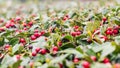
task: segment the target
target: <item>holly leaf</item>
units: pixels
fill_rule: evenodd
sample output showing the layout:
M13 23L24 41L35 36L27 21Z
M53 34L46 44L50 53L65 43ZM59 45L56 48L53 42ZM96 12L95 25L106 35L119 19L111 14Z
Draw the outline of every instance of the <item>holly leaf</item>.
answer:
M64 54L66 55L62 55L58 57L57 57L50 61L50 64L52 64L60 62L64 60L69 54Z
M17 38L12 38L9 43L9 44L13 46L19 42L19 39Z
M68 43L64 43L61 47L62 50L69 48L75 48L75 45L73 43L69 42Z
M13 46L12 52L13 54L17 51L19 50L20 46L19 44L15 44L17 45Z
M3 46L4 44L4 38L1 37L0 40L0 46Z
M69 49L66 49L58 52L61 53L65 53L70 54L74 54L79 57L83 57L83 54L77 50L76 50L72 48L67 48Z
M101 45L104 46L102 51L101 54L100 59L104 58L105 57L111 53L115 50L115 47L110 44L112 43L109 42L107 42Z

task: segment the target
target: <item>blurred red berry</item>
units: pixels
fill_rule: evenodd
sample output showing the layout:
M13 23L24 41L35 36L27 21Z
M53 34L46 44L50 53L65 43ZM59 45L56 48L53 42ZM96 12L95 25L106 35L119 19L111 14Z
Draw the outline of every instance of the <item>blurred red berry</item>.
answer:
M85 60L82 64L83 68L90 68L90 63L86 61Z
M78 35L82 34L81 33L79 30L77 33L76 31L77 35Z
M90 58L94 61L98 60L97 59L96 56L91 56Z
M59 63L57 64L59 64L59 68L63 68L63 64Z
M19 60L20 60L21 56L20 55L16 55L16 59Z
M60 41L56 43L58 44L56 45L61 46L62 44L62 42Z
M32 56L36 56L37 54L34 50L32 53Z
M63 17L63 20L66 21L67 19L67 17Z
M120 68L120 64L118 63L116 64L115 64L113 68Z
M106 32L107 35L112 35L112 31L108 30Z
M41 48L40 53L43 55L47 53L47 50L46 49L42 49Z
M78 34L75 32L71 32L72 37L73 36L76 36Z
M107 19L108 18L104 17L101 19L105 22Z
M16 17L16 21L20 21L22 19L20 17Z
M42 36L44 33L45 35L45 31L44 30L40 32Z
M39 52L41 48L38 47L34 50L38 53Z
M20 38L19 42L21 43L25 43L26 42L24 38Z
M77 29L80 27L78 26L77 25L72 28Z
M7 43L4 48L7 49L10 47L9 43L8 45Z
M38 33L39 31L40 30L36 29L35 28L34 33Z
M36 36L32 35L31 38L31 40L35 40L36 38Z
M108 58L104 58L103 63L110 63L110 60Z
M39 37L42 35L39 33L34 33L34 36L38 38Z
M118 34L118 30L114 29L113 32L114 34Z
M74 63L78 63L79 61L79 59L78 58L74 58L73 61Z
M54 46L52 50L54 51L58 51L59 50L57 46Z

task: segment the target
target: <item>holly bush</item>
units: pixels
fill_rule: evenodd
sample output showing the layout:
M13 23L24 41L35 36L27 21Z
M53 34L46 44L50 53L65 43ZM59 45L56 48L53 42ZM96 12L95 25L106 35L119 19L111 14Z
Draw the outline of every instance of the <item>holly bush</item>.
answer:
M4 3L0 6L2 7L0 13L0 68L120 68L120 6L118 2L114 1L109 1L99 0L101 1L85 2L73 2L65 1L65 5L58 2L56 6L54 6L55 4L48 1L47 3L43 1L39 3L40 2L26 3L21 3L18 5L16 5L16 2L8 6Z

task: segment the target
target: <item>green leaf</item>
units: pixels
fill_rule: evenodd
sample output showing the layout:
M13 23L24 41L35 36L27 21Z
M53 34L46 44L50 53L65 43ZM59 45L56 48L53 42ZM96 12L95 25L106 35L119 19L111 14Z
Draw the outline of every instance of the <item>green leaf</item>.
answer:
M66 49L58 52L61 53L65 53L70 54L74 54L79 57L83 57L83 54L77 50L71 48L67 48L69 49Z
M29 29L32 33L35 29L36 28L40 26L36 24L35 24Z
M120 36L116 36L115 39L116 44L119 45L120 45Z
M19 42L19 39L18 38L14 38L10 40L9 44L13 46Z
M0 46L3 46L4 44L4 38L1 37L0 40Z
M22 59L21 66L27 66L30 60L30 58L28 57L23 57Z
M64 49L62 50L69 48L75 48L75 45L73 43L69 42L68 43L64 43L61 47L61 49Z
M109 42L107 42L102 45L103 47L104 45L103 50L100 57L101 59L105 57L111 53L115 50L115 47L110 44L112 43Z
M94 55L95 57L96 53L91 49L88 49L86 52L87 54L93 56Z
M86 36L85 34L81 34L81 35L76 37L76 40L82 39L87 37Z
M37 55L35 59L35 60L43 63L44 61L45 63L45 56L41 55Z
M15 61L13 58L8 55L5 55L5 56L2 61L1 64L1 68L6 68L10 65L12 65Z
M13 64L12 67L13 68L18 68L19 67L21 62L23 61L21 60L19 60Z
M19 50L20 45L19 44L15 44L17 45L13 46L12 52L13 54L17 51Z
M92 46L92 50L96 53L102 50L103 48L103 46L101 45L93 47Z
M45 48L46 43L45 38L46 37L42 36L40 37L33 41L35 42L30 45L34 47L33 48L32 50L35 50L36 47Z
M67 35L65 36L61 39L66 39L72 41L73 39L74 38L70 35Z
M37 68L48 68L48 64L44 64L41 66Z
M112 22L113 20L115 24L120 25L120 19L117 17L112 17Z
M62 55L58 57L57 57L50 61L50 64L52 64L60 62L64 60L69 54L64 54L66 55Z
M76 49L78 51L83 54L84 53L82 49L81 49L79 45Z
M86 30L92 32L100 26L100 23L98 22L93 22L95 23L89 22L88 22L86 26Z
M108 66L108 65L101 63L95 63L90 67L93 68L113 68Z

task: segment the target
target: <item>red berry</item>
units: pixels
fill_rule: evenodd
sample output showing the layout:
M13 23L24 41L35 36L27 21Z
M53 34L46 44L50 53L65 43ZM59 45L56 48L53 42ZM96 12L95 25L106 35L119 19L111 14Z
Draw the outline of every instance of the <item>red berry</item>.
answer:
M31 62L29 63L30 67L31 68L32 68L34 64L35 63Z
M32 56L36 56L38 54L35 52L36 51L32 52Z
M110 27L108 27L107 30L111 31L113 29Z
M45 49L41 49L40 53L43 55L47 53L47 50Z
M86 61L85 60L82 64L83 68L90 68L90 63Z
M107 19L108 18L104 17L101 19L105 22Z
M113 32L114 34L118 34L118 30L114 29Z
M53 49L53 51L58 51L58 47L56 46L54 46Z
M112 35L112 31L108 30L106 32L107 35Z
M80 27L78 26L77 25L72 28L77 29Z
M10 23L10 26L13 27L14 27L15 24L14 23Z
M2 27L0 27L0 31L4 31L6 30Z
M67 17L63 17L63 20L66 21L67 19Z
M107 36L103 36L102 38L106 41L108 40Z
M35 28L34 33L38 33L39 31L40 30L36 29Z
M103 63L109 63L111 61L107 58L106 57L103 61Z
M21 55L20 57L20 55L16 55L16 59L19 60L20 60Z
M78 35L82 34L81 33L79 30L77 33L76 31L77 35Z
M38 38L39 36L40 38L40 33L34 33L34 36Z
M63 64L59 63L57 64L59 64L59 68L63 68Z
M79 61L79 59L78 58L74 58L73 62L76 63L80 62Z
M78 34L76 32L72 32L71 34L72 36L76 36Z
M25 43L26 42L24 38L20 38L20 42L19 40L20 43Z
M24 66L20 66L17 68L24 68Z
M11 19L10 22L15 22L15 20L13 19Z
M34 25L33 24L33 22L31 21L27 24L30 26Z
M35 40L36 38L36 36L32 35L31 38L31 40Z
M25 23L23 23L23 26L26 27L28 25Z
M22 29L26 31L28 29L25 27Z
M56 45L61 46L62 44L62 42L60 41L56 43L58 44Z
M10 23L6 23L5 26L6 28L10 28Z
M41 35L45 34L45 33L44 29L42 32L41 30Z
M94 62L95 61L97 60L96 56L91 56L91 58Z
M39 47L34 50L38 53L39 52L41 48L39 48Z
M7 49L10 47L9 43L8 45L7 43L4 48Z
M115 64L113 68L120 68L120 64L118 63L116 64Z
M16 21L20 21L22 19L20 17L16 17Z

